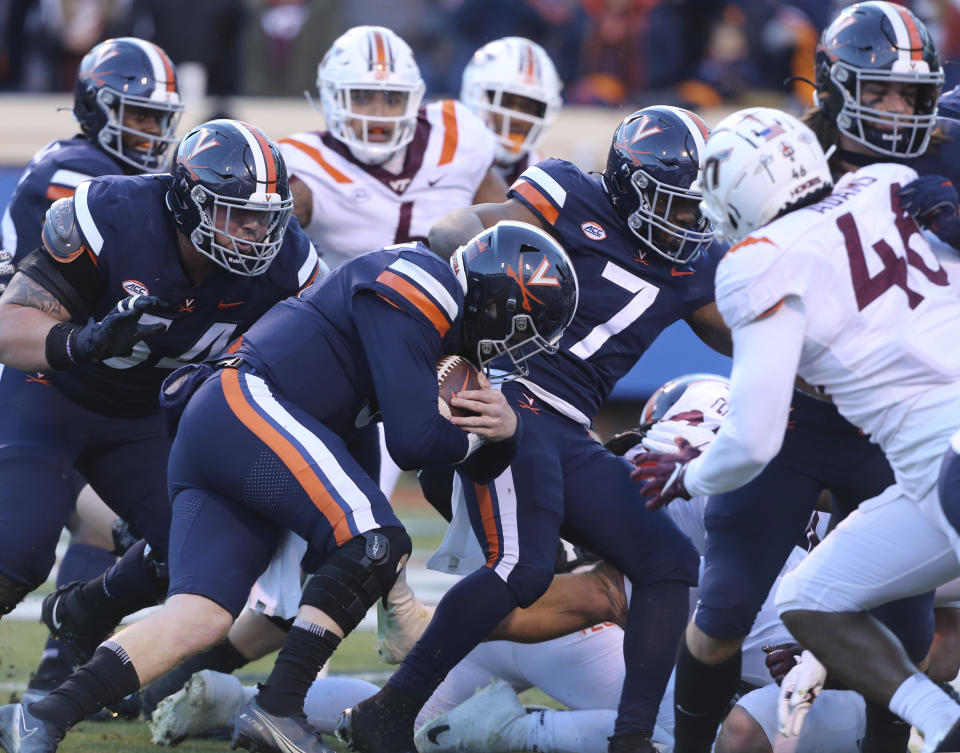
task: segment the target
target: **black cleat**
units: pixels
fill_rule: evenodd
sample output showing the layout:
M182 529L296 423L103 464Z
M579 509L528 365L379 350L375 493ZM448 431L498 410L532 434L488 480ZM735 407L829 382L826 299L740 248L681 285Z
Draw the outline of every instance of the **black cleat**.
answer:
M254 697L240 710L234 721L231 749L242 747L254 753L336 753L333 749L324 744L319 733L312 728L302 714L286 717L277 716L269 713L261 708Z
M43 599L41 621L46 625L52 636L64 642L74 653L78 666L90 660L99 645L111 635L115 625L107 625L88 614L79 596L79 590L83 584L76 582L61 587Z
M359 753L417 753L413 736L414 719L403 713L389 713L389 707L378 699L378 694L359 703L341 713L335 732L336 736L342 741L348 744L350 750Z
M0 746L8 753L54 753L62 736L52 725L32 715L25 704L11 704L0 707Z

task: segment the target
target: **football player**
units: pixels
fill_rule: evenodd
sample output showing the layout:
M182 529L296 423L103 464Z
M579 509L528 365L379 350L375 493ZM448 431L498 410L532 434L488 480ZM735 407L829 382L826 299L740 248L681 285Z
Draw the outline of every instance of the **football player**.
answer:
M176 432L168 468L173 509L169 593L163 608L99 646L93 659L42 702L0 709L0 727L7 752L54 750L67 729L85 716L86 710L127 694L224 635L245 604L251 587L270 559L285 528L310 542L304 569L313 574L304 589L300 609L268 680L237 717L233 743L255 751L330 753L303 718L303 698L321 666L377 600L389 590L412 549L410 539L375 482L350 455L346 442L360 427L383 416L388 446L403 467L413 468L428 462L455 464L481 484L498 474L516 452L521 422L502 394L482 378L483 389L462 392L452 403L475 414L445 420L437 411L436 361L444 354L461 353L487 372L493 359L508 360L517 374L534 354L554 351L577 306L576 276L564 250L546 233L519 223L502 223L459 249L450 265L415 243L368 253L339 268L307 293L279 304L246 333L231 354L208 365L183 367L166 381L162 392ZM30 738L18 736L21 724L37 730Z
M294 223L287 233L292 207L283 161L276 147L257 129L235 121L217 120L193 128L181 142L172 174L102 177L80 183L74 196L56 201L46 213L41 247L25 256L0 302L0 402L5 416L0 433L0 612L8 612L30 591L43 582L53 562L55 544L77 496L71 478L76 468L113 510L143 536L103 578L62 588L44 602L44 619L58 638L71 638L78 659L91 652L123 616L163 597L170 514L165 475L170 442L157 398L160 383L175 367L217 354L274 303L307 287L322 269L312 244ZM23 505L27 490L43 504Z
M165 52L153 43L125 36L98 44L82 59L75 82L73 112L82 132L71 138L53 141L32 157L17 185L0 224L0 294L21 259L40 245L40 230L46 210L57 199L71 196L81 182L100 175L164 171L168 148L175 140L175 131L183 109L173 65ZM78 502L78 512L70 517L71 541L57 573L57 586L95 577L115 562L109 529L114 516L87 486ZM49 639L41 662L30 682L26 693L44 693L71 672L75 661L71 651L60 641ZM78 489L84 485L83 478L75 477Z
M803 388L793 393L790 420L781 450L757 478L741 488L712 498L705 518L708 531L707 567L700 589L700 604L678 651L677 670L677 747L678 753L709 753L717 727L738 684L741 643L823 489L830 489L844 514L893 484L893 474L882 451L811 389ZM960 156L956 152L960 125L936 116L937 95L943 75L930 35L922 23L905 7L888 2L864 2L845 8L823 32L816 54L816 107L804 118L825 150L835 147L829 161L834 179L863 165L890 160L906 161L922 176L946 174L956 182ZM915 662L926 655L932 633L932 594L904 604L885 607L884 622L899 635ZM869 730L863 752L906 750L908 729L887 717L886 704L868 704ZM769 500L777 499L777 526L769 525Z
M731 391L731 416L704 454L681 443L676 453L651 454L634 472L654 508L680 496L721 493L751 481L781 448L796 374L831 397L841 413L879 445L894 469L895 483L850 515L780 586L776 599L782 619L796 638L820 660L834 678L919 729L926 739L925 751L955 750L960 738L960 707L909 661L906 652L866 610L912 594L922 594L958 575L956 509L960 502L949 478L952 471L951 439L960 424L960 358L950 343L960 304L915 221L901 207L899 189L917 178L915 170L900 164L876 164L842 176L831 194L833 180L822 149L809 129L794 118L775 110L753 107L724 119L707 145L708 174L704 184L704 208L725 238L738 242L717 270L717 301L734 334L735 352ZM870 275L868 265L885 270Z
M296 216L332 268L371 249L414 240L425 240L430 226L451 209L504 198L506 186L494 169L495 141L482 122L463 105L450 99L422 105L425 86L410 46L389 28L358 25L336 39L318 65L316 85L327 131L296 133L278 142L291 171Z
M358 752L388 753L413 751L413 719L445 675L515 607L531 605L549 587L561 524L566 539L586 547L621 569L634 585L634 598L627 620L626 675L611 753L652 750L650 739L658 707L672 667L672 652L686 619L688 587L697 583L697 551L667 516L645 513L619 459L587 434L593 416L612 389L666 326L681 319L722 350L729 347L728 334L713 303L713 270L721 251L711 246L713 231L698 210L700 192L691 186L702 170L701 153L709 129L697 115L683 109L660 106L634 112L617 127L603 176L591 176L565 161L549 160L528 168L510 189L508 202L475 206L449 214L430 231L430 249L443 255L464 241L464 235L507 218L532 223L553 234L570 253L583 289L579 311L555 358L532 358L528 374L502 388L514 408L525 415L525 437L513 465L493 483L485 486L464 482L474 531L485 547L486 563L445 594L429 627L380 694L346 712L341 730Z
M520 37L505 37L487 43L476 51L463 71L460 100L482 119L497 138L496 167L508 185L512 184L526 168L542 159L537 149L562 106L561 92L562 84L552 62L544 49L533 41Z

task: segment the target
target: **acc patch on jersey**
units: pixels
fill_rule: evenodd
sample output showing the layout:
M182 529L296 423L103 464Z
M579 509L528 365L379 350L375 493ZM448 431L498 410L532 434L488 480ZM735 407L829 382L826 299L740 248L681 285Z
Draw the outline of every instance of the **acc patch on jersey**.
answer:
M588 221L581 224L581 230L588 239L596 241L600 241L606 239L606 230L596 222Z
M147 287L137 280L129 279L131 280L126 280L121 284L124 291L131 295L150 295Z

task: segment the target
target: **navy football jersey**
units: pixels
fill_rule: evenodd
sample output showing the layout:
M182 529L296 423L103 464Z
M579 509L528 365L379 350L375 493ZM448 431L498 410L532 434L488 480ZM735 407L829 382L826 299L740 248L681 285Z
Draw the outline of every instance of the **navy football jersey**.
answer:
M892 160L908 165L917 171L919 175L936 174L945 176L951 179L955 186L960 186L960 122L952 119L940 117L937 123L937 129L945 138L941 141L932 141L925 153L919 157L901 160ZM883 157L878 157L877 161L885 161Z
M530 361L530 376L520 380L539 398L578 423L589 424L619 379L629 371L654 340L668 326L714 300L714 271L726 247L714 244L689 265L672 264L641 244L613 209L602 188L599 175L588 175L569 162L550 158L527 169L508 191L508 197L518 199L532 211L567 251L576 269L580 292L576 316L561 340L560 350L554 355L540 354Z
M364 254L341 265L297 298L288 299L275 307L243 336L241 346L235 351L282 395L345 439L382 415L389 443L391 427L421 427L415 434L423 455L431 447L437 464L449 464L463 459L467 446L465 433L442 417L437 410L436 360L460 349L464 294L449 264L418 244L410 243ZM371 293L385 300L376 302Z
M956 119L960 119L960 86L957 86L947 92L943 93L938 101L938 114L941 116Z
M2 258L9 262L15 262L41 245L40 234L45 212L56 199L72 196L78 185L86 180L103 175L123 174L123 168L104 151L85 138L78 136L71 139L54 141L43 148L31 159L20 178L3 216L0 251L10 253L10 259Z
M62 263L94 263L99 279L99 289L82 291L87 301L95 301L87 311L70 311L74 322L85 323L89 317L100 320L125 296L138 293L158 296L177 310L163 315L142 314L141 323L164 323L166 331L137 344L131 354L48 374L49 380L77 403L106 415L147 415L157 411L160 384L172 369L215 356L277 302L304 289L318 275L320 261L313 246L292 217L279 253L265 273L255 277L236 275L218 266L200 285L191 285L182 268L178 248L178 230L164 200L172 178L168 175L102 177L80 184L72 200L86 252Z

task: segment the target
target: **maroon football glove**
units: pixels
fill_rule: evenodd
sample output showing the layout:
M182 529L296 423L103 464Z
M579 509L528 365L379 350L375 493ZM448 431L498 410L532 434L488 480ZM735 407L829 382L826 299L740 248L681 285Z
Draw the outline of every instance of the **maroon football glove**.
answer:
M780 685L786 675L797 663L799 657L803 651L803 647L798 643L786 643L775 645L763 645L762 650L766 653L765 662L767 668L775 682Z
M678 449L676 453L647 452L639 455L633 460L635 467L631 474L631 479L642 484L641 493L645 501L647 509L658 509L665 506L677 498L690 499L684 484L684 475L687 463L700 454L700 450L681 437L677 437L675 441Z

